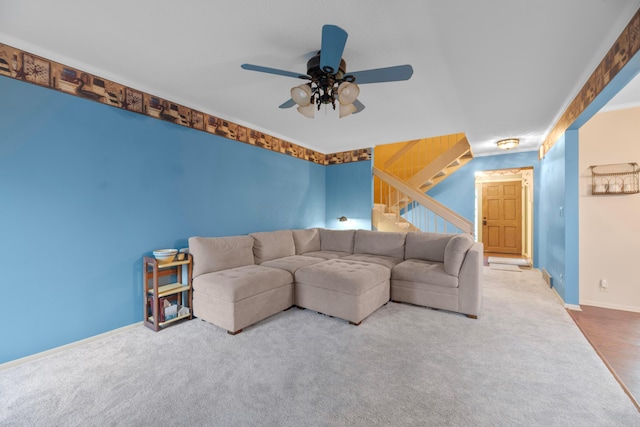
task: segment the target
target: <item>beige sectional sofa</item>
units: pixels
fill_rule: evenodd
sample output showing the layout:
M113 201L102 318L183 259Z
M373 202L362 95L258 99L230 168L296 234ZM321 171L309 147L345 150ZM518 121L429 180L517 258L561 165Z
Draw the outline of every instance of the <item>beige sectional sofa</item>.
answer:
M194 315L236 334L246 327L295 305L347 320L356 325L390 300L458 312L474 318L479 314L482 297L482 244L474 242L471 236L463 234L377 232L366 230L334 230L314 228L299 230L283 230L228 237L190 237L189 250L193 257L193 307Z

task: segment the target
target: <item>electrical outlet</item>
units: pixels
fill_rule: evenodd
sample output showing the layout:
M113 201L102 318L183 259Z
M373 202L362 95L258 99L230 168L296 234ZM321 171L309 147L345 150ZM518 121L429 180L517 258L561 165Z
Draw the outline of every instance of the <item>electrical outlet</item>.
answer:
M601 279L600 282L600 291L603 292L608 292L608 287L609 285L607 279Z

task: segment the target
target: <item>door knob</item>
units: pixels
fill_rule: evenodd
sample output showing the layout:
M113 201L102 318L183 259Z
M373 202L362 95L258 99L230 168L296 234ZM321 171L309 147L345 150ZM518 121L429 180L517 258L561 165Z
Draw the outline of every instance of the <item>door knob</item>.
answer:
M483 219L483 225L487 225L487 221L485 216Z

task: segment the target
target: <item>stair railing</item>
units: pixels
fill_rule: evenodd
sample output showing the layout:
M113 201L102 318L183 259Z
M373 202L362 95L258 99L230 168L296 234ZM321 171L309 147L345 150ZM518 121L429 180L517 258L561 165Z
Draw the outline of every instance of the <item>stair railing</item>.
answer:
M423 231L453 233L462 233L473 234L473 223L434 199L409 186L400 179L374 166L373 171L375 186L378 192L374 197L378 201L372 214L373 225L379 230L386 231Z

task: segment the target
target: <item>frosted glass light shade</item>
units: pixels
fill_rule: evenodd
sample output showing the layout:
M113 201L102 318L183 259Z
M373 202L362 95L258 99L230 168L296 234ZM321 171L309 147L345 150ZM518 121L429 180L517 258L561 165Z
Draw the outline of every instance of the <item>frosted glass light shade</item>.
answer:
M297 104L301 107L305 107L309 105L311 101L311 94L312 96L311 88L307 85L300 85L291 89L291 96L293 100Z
M339 85L338 90L338 99L341 105L346 105L353 104L360 92L358 85L354 83L344 82Z
M496 142L498 148L504 149L506 150L514 148L518 146L519 144L519 139L515 138L511 138L507 139L504 139Z
M350 115L356 111L356 107L352 104L344 105L341 103L339 106L339 118L342 118Z
M306 106L301 106L297 107L297 111L303 115L308 118L314 118L314 106L313 104L309 104Z

